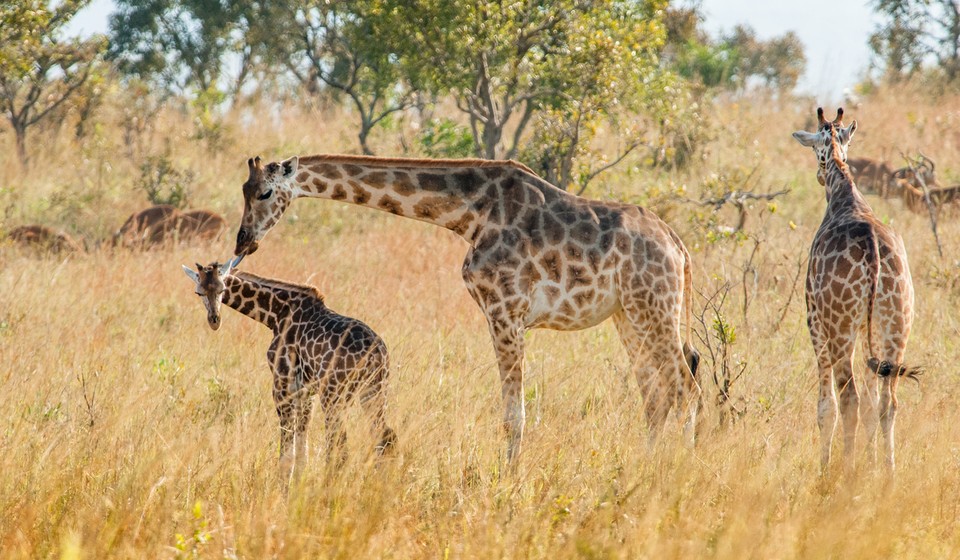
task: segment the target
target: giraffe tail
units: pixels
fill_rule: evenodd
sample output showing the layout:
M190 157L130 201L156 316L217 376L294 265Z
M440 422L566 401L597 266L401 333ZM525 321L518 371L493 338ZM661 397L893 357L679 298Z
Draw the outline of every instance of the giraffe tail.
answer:
M919 383L919 378L925 371L923 367L916 366L912 367L902 364L893 363L885 360L881 361L874 357L867 359L867 367L881 377L893 376L910 378Z
M866 361L868 368L881 377L887 377L893 375L900 377L907 377L919 383L919 377L925 370L921 367L911 367L904 364L899 364L877 358L877 353L874 345L872 325L876 299L880 278L880 260L878 240L875 232L871 226L870 231L870 246L872 250L872 264L871 271L873 276L870 283L870 293L868 301L867 332L869 350L871 355Z
M870 354L870 360L876 360L877 353L874 343L873 319L875 308L876 298L879 287L881 265L880 261L879 246L876 232L872 226L868 227L869 235L869 245L871 260L871 264L870 271L872 276L869 285L870 291L867 304L867 331L866 335ZM875 372L877 369L871 367Z

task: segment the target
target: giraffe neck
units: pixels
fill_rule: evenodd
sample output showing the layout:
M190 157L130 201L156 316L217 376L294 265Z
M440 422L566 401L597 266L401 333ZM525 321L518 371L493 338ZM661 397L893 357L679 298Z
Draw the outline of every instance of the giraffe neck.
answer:
M842 161L835 128L831 138L830 149L827 155L825 167L825 181L827 189L828 213L836 213L845 209L858 208L865 202L856 186L848 166Z
M473 244L479 231L488 220L488 209L504 195L502 188L516 170L534 174L527 167L512 161L395 159L358 156L322 155L301 158L296 177L296 196L302 196L332 199L372 208L434 224L453 231Z
M255 320L262 323L276 333L280 330L282 323L291 316L294 308L304 305L308 299L323 306L322 299L314 287L296 285L263 278L247 273L236 271L224 278L225 290L222 297L222 303Z

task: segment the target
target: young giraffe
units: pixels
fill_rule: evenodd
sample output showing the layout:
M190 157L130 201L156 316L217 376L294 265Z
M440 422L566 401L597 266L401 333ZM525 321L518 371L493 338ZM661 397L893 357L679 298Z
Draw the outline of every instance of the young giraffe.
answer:
M808 324L820 371L818 417L821 434L821 469L826 473L830 459L832 438L837 424L837 401L833 384L840 393L840 412L843 422L845 464L852 469L861 402L853 371L853 353L858 334L862 335L862 348L867 364L864 416L868 447L868 458L875 459L877 423L881 425L884 438L884 460L890 471L894 469L894 425L897 407L896 391L899 377L905 375L915 377L920 371L902 364L913 317L913 287L902 237L877 219L857 188L846 164L847 147L857 127L856 120L846 129L842 123L842 108L833 122L824 120L822 109L818 109L818 132L797 131L793 135L802 145L813 148L819 163L817 179L826 188L827 208L811 247L806 284ZM878 375L882 381L882 389L878 393Z
M612 316L643 394L651 442L657 437L672 406L687 414L685 434L693 442L700 388L694 376L698 357L689 344L689 320L685 344L681 334L681 309L686 305L688 315L691 296L690 256L678 236L652 212L631 204L593 201L574 196L542 180L526 167L513 161L391 159L359 156L323 155L284 160L263 166L259 157L248 160L249 176L243 187L244 211L237 237L236 255L250 255L296 197L312 197L339 200L439 225L460 235L471 245L461 271L469 292L486 317L499 365L509 461L520 452L525 415L523 401L524 331L533 327L575 331L592 326Z
M351 398L357 397L371 419L375 436L380 439L376 449L379 454L396 443L395 432L385 424L385 387L389 371L387 349L381 338L361 321L340 315L327 308L322 297L314 287L265 278L232 269L241 260L237 257L226 264L197 265L197 271L184 266L184 271L195 283L196 294L202 297L207 313L209 326L214 330L220 329L220 302L262 323L273 331L274 337L266 355L274 375L273 396L280 423L280 452L281 474L293 476L299 471L306 456L305 432L312 412L312 396L319 391L324 415L328 456L339 464L343 459L345 437L341 424L343 408Z

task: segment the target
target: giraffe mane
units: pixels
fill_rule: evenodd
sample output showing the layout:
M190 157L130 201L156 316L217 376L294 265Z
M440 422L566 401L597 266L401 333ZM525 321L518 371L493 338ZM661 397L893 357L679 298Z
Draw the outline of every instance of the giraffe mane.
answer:
M512 160L492 160L473 158L449 159L399 158L393 158L370 156L335 154L321 154L301 157L300 164L309 164L322 162L339 163L354 163L369 166L398 167L448 168L452 167L475 168L506 166L521 170L534 176L539 177L532 169L522 163Z
M248 272L234 270L231 274L243 280L249 281L265 287L278 289L315 298L323 303L324 299L323 296L315 286L306 284L299 284L271 278L267 278Z
M840 158L839 151L839 144L837 128L834 123L830 123L830 129L832 152L832 159L841 171L846 179L853 184L855 184L852 174L848 165Z

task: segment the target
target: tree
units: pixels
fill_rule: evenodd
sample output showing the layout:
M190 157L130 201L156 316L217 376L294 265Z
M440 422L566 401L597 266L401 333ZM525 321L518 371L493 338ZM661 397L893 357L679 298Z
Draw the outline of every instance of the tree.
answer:
M718 88L743 91L755 83L779 91L790 91L795 87L805 68L806 61L803 46L797 35L792 32L765 41L758 39L754 30L750 26L738 25L731 32L721 35L716 41L702 32L676 36L683 44L673 46L672 51L677 71L686 78L698 82L707 88Z
M10 123L15 135L17 154L24 168L28 168L27 133L29 128L49 117L77 94L95 71L106 46L105 38L98 36L83 40L62 38L63 28L78 11L88 4L90 0L64 0L57 2L45 0L24 0L0 4L0 109Z
M552 183L582 194L593 179L622 161L638 147L650 143L648 124L663 122L670 104L658 102L669 96L674 101L683 96L673 95L681 87L673 75L662 70L657 62L667 33L661 21L654 16L661 6L655 3L640 4L603 2L595 4L583 12L577 23L577 32L566 36L563 55L552 57L544 69L545 83L553 94L544 96L537 102L532 137L522 152L523 159ZM605 127L607 144L614 144L613 149L601 150L594 146L594 140Z
M251 74L257 54L248 38L257 32L252 28L258 25L258 4L250 1L184 0L116 0L117 10L110 17L111 41L108 55L125 74L156 80L165 89L178 94L190 93L210 96L222 91L237 96ZM225 69L236 66L236 75L230 80Z
M564 56L566 38L576 31L576 24L590 2L563 0L545 3L533 0L517 0L493 3L480 0L396 0L390 3L390 10L397 14L399 23L405 30L406 42L397 46L402 49L404 68L435 95L453 95L458 109L467 115L475 143L475 155L487 158L516 157L524 131L545 98L558 95L554 85L544 78L553 58ZM508 147L502 144L508 124L516 116L516 124Z
M872 3L875 9L885 20L870 37L869 45L885 69L887 79L895 82L909 77L923 67L925 60L934 60L948 82L954 82L960 75L960 3L955 0L874 0Z
M384 9L383 2L378 0L315 0L307 2L274 3L270 19L285 32L263 37L267 51L284 65L308 91L319 94L329 90L346 96L360 118L359 143L364 154L372 154L368 139L373 128L390 116L411 106L416 99L416 92L401 77L393 45L402 38L398 35L393 12Z

